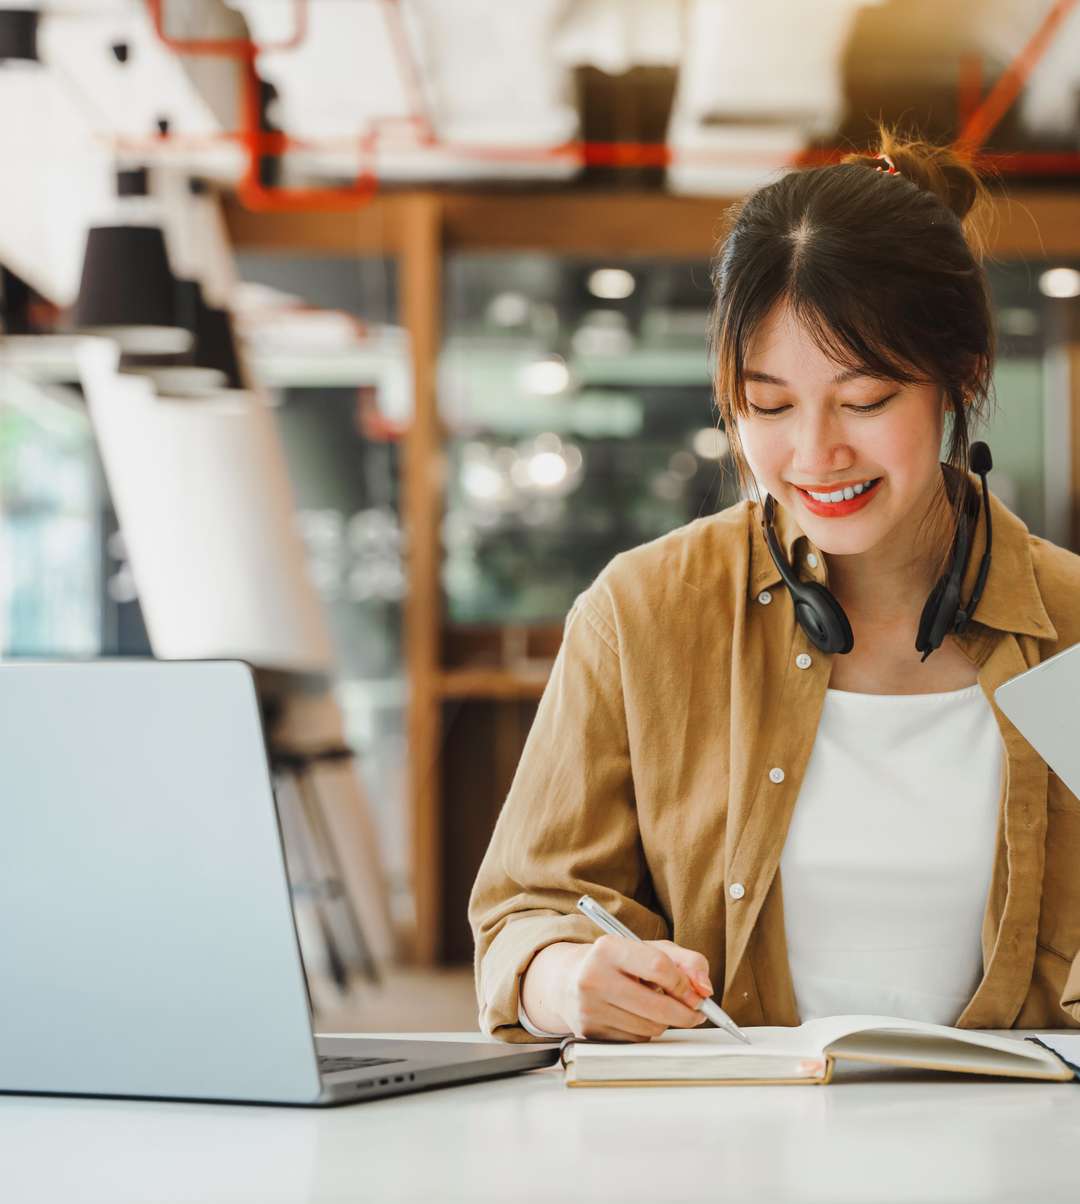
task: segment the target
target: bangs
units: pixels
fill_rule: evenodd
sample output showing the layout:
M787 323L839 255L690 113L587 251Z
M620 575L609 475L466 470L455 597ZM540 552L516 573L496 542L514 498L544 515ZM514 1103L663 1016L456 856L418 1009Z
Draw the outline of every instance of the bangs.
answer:
M862 297L854 290L835 287L805 288L798 279L774 290L760 290L757 295L735 298L720 329L716 352L717 401L733 415L744 416L749 412L745 386L745 352L760 327L778 308L789 308L792 317L824 355L842 371L856 371L864 376L906 384L922 383L934 379L930 365L921 361L919 345L908 345L902 334L903 324L888 320L894 315L881 312L881 296Z

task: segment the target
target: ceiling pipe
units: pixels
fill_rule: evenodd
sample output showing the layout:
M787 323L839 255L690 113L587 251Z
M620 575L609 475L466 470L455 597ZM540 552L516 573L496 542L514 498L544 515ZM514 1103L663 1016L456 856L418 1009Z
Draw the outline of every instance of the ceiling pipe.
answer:
M169 48L180 54L210 54L235 58L241 73L241 130L197 139L165 134L145 140L117 139L117 147L150 149L169 143L193 147L237 141L246 149L247 165L236 194L243 205L259 212L347 211L366 206L378 191L378 177L369 166L384 130L410 126L422 145L449 154L488 161L524 164L562 161L617 168L666 167L674 162L701 164L759 163L766 167L807 166L838 162L851 148L829 147L811 149L789 157L774 152L678 150L661 143L577 141L541 148L450 143L438 140L423 102L418 70L401 19L398 0L382 0L399 68L414 111L404 117L377 118L355 139L311 140L260 129L259 80L254 61L260 50L296 48L307 35L308 0L297 0L294 36L284 43L261 45L249 39L187 40L168 37L163 26L163 0L147 0L157 37ZM983 152L980 147L1008 110L1076 0L1059 0L980 105L971 113L955 146L972 158L975 167L1004 175L1080 176L1080 152ZM264 186L259 177L259 161L265 155L281 155L292 149L349 149L358 149L362 165L351 186L326 188L279 188ZM961 72L961 111L973 105L980 83L971 64Z
M210 40L173 38L164 29L163 0L146 0L156 36L168 48L179 54L216 56L236 59L240 74L240 97L241 129L236 135L226 134L225 139L239 141L247 151L247 166L237 188L237 196L244 205L256 211L348 210L362 206L370 201L377 190L377 178L362 165L352 186L344 188L283 189L266 186L260 178L260 159L266 154L281 154L287 145L281 135L261 128L261 82L255 66L255 58L261 51L294 49L306 39L308 27L308 0L295 0L294 34L285 42L261 45L250 39L241 38Z
M1076 4L1077 0L1057 0L1028 42L1013 59L982 102L971 116L954 144L956 150L969 156L974 156L1014 103L1024 84L1065 20Z
M308 11L309 0L294 0L294 16L293 35L283 42L260 44L245 38L221 39L181 39L169 35L165 29L164 0L146 0L156 35L163 44L177 53L195 56L217 56L237 58L254 55L260 52L295 49L305 41L308 33Z

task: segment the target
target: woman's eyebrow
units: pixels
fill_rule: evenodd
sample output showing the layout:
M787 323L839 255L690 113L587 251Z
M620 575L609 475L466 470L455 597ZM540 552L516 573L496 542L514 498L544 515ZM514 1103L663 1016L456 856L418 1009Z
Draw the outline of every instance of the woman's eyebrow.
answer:
M786 387L788 382L769 374L752 370L745 370L743 379ZM854 379L865 377L869 377L870 374L859 368L852 368L839 373L833 380L832 384L842 384Z

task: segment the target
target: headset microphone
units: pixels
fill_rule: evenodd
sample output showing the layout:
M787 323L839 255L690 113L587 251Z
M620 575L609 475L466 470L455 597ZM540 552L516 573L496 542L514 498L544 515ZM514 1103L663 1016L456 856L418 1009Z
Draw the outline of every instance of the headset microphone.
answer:
M981 497L986 526L986 543L974 587L966 605L960 606L960 592L971 554L974 527L969 527L969 516L978 521L978 503L971 517L967 479L961 479L957 486L965 490L964 503L959 514L949 567L928 596L921 615L915 642L916 650L923 652L922 661L938 648L948 633L959 634L966 630L982 595L991 561L992 532L987 475L992 470L992 458L989 447L982 441L970 445L969 468L981 479ZM823 652L845 654L853 650L854 640L849 620L836 598L821 583L800 580L784 554L773 528L775 499L767 494L763 509L763 530L771 556L792 599L797 620L811 642Z

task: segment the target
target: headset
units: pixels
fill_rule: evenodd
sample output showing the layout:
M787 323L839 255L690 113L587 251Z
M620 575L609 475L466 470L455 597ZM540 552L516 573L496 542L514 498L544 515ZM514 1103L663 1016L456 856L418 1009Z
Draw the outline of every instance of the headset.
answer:
M966 630L982 595L991 561L992 525L986 476L992 468L991 450L984 441L971 444L969 459L970 469L981 479L981 495L986 527L986 543L975 584L967 604L960 606L961 587L971 554L974 527L969 529L969 516L978 522L978 501L972 515L971 496L967 480L958 482L965 490L965 503L959 516L949 567L928 596L919 623L915 643L916 650L922 653L922 663L938 648L947 633L960 634ZM850 623L841 605L827 588L817 582L800 580L784 554L773 528L775 499L767 494L764 505L762 525L771 556L793 601L796 619L812 643L826 653L848 654L855 644Z

